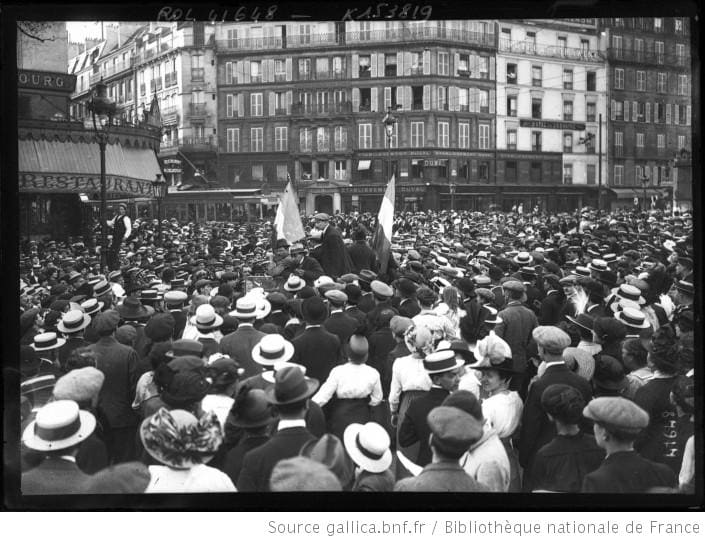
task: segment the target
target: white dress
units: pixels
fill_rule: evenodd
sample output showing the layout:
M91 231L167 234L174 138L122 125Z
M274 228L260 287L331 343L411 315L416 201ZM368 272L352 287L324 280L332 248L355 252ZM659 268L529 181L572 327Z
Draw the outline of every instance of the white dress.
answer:
M151 479L145 493L197 493L220 492L237 492L236 488L229 477L223 471L201 464L188 469L175 469L162 465L149 465Z
M219 394L209 394L204 397L201 402L201 409L205 412L214 412L218 418L222 429L224 430L226 420L234 402L234 398Z
M497 433L500 438L505 438L511 436L516 430L521 420L523 408L523 403L517 392L513 391L503 393L498 393L486 398L482 402L483 415L486 420Z

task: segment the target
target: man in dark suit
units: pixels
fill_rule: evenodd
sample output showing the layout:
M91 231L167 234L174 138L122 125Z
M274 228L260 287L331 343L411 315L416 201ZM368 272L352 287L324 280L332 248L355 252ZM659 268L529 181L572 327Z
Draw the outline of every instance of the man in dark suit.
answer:
M339 290L329 290L324 294L330 306L330 314L323 324L323 327L328 331L334 334L339 338L341 345L346 344L350 338L356 331L359 326L358 321L344 312L345 305L348 299L346 294Z
M330 224L330 216L325 213L319 213L314 216L315 225L316 229L322 231L320 240L321 244L313 255L320 263L326 275L335 279L347 273L350 273L352 267L349 255L345 248L342 236L339 230Z
M391 310L397 315L397 310L393 308L391 301L393 294L393 289L387 284L379 280L374 280L371 284L371 289L374 297L375 305L372 309L367 312L367 324L366 324L368 333L371 333L380 328L379 317L382 311Z
M241 298L236 301L236 309L230 314L236 317L239 323L238 328L221 339L220 344L220 352L235 360L244 371L242 378L248 378L262 372L262 367L252 359L252 350L266 334L254 328L253 325L256 319L256 304L253 299Z
M380 327L370 335L368 339L369 345L369 357L367 363L379 372L382 381L387 380L391 381L391 365L387 369L387 357L397 344L391 329L390 324L392 318L396 316L393 310L387 309L379 312L378 322ZM382 374L388 370L390 374Z
M651 461L638 454L634 449L634 443L637 437L649 424L649 414L630 400L620 397L599 397L591 401L583 410L583 415L594 423L594 433L597 444L606 451L607 456L598 469L586 475L583 480L582 491L588 493L645 493L656 487L671 489L677 487L678 481L675 474L667 465Z
M80 411L75 401L61 400L47 404L39 410L34 421L28 425L23 434L23 443L27 448L45 454L45 460L33 469L21 475L21 493L27 495L66 494L82 493L82 487L91 477L80 470L76 463L76 456L79 450L79 445L93 433L96 425L95 417L87 411Z
M543 276L545 296L541 303L538 318L539 325L556 325L560 322L564 315L567 301L558 277L552 274L548 274Z
M172 336L173 340L177 340L181 338L187 322L187 315L184 309L184 304L188 297L185 292L178 290L172 290L164 294L165 310L173 315L175 322L174 328Z
M375 307L375 299L371 289L371 284L377 277L376 273L368 269L363 269L358 274L360 278L359 280L359 284L362 293L358 302L358 307L362 312L366 314Z
M366 240L366 232L362 227L358 227L353 234L353 244L347 246L346 249L350 257L352 264L352 273L358 274L363 269L369 269L374 271L378 271L377 255L368 244Z
M282 292L273 292L266 296L271 305L271 312L263 319L263 323L271 323L283 330L287 322L290 318L289 314L285 312L287 305L287 298Z
M593 318L593 319L610 316L610 315L604 302L605 294L605 289L602 283L594 279L587 279L582 282L582 286L588 297L588 302L584 312Z
M418 475L400 480L395 485L395 491L410 492L486 492L490 490L468 475L460 465L459 460L473 444L480 440L483 434L482 424L459 408L453 407L441 406L433 409L427 416L427 424L430 430L429 446L432 453L432 461Z
M290 252L292 264L289 268L290 272L302 277L308 286L312 286L315 280L316 280L325 273L324 269L317 259L309 255L305 247L300 243L296 243L290 247Z
M341 344L339 338L322 327L328 315L327 307L322 299L314 296L304 300L302 307L303 317L306 323L305 330L291 341L295 348L294 354L291 361L305 366L307 370L307 375L317 379L322 382L326 380L330 371L341 359Z
M590 401L593 393L589 382L569 369L564 362L562 353L571 343L570 337L558 327L552 326L539 326L531 333L538 347L539 356L546 364L545 372L530 385L523 412L519 448L519 461L523 468L530 468L534 456L539 449L552 440L555 435L555 426L549 419L541 404L541 396L546 388L553 384L566 384L578 390L586 403Z
M430 354L423 361L424 368L431 378L432 386L428 392L412 400L401 423L398 436L398 444L402 447L408 447L418 442L419 446L418 457L412 458L419 466L425 466L432 461L432 453L429 444L430 428L427 422L427 416L433 409L441 405L448 395L457 388L459 380L458 373L464 362L462 358L456 359L455 353L451 349Z
M317 390L319 383L316 379L305 377L299 367L286 367L276 372L275 383L265 391L267 400L276 407L280 418L276 431L268 441L246 453L243 460L236 486L240 492L266 492L270 490L269 482L273 468L280 460L297 456L305 443L316 438L306 429L305 416L309 399Z
M347 284L344 291L348 297L347 307L344 312L349 316L355 319L358 323L360 327L357 329L363 329L366 325L366 315L358 306L362 291L358 285L354 284Z
M65 335L66 343L58 349L58 358L62 370L66 371L66 362L71 353L76 349L90 344L84 337L84 331L91 321L91 317L79 310L70 310L62 315L62 319L57 325L57 330Z
M96 354L97 368L104 373L105 379L99 395L98 406L104 414L110 428L110 436L105 439L110 443L109 454L113 463L125 462L134 459L135 449L135 434L139 421L132 407L138 375L138 356L134 349L118 342L114 335L121 317L116 311L110 310L96 315L94 325L99 338L97 342L89 347Z
M422 310L414 297L418 286L408 278L403 277L396 280L394 286L396 291L396 295L399 298L397 308L399 315L404 316L408 318L412 318L418 314Z

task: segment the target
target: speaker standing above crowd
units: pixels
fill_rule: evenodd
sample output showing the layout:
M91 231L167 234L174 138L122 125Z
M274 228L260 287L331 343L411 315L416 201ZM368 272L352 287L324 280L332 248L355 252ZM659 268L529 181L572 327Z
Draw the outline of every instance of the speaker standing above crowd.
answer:
M316 214L307 221L308 236L293 243L272 237L272 224L188 223L165 219L158 247L153 223L116 216L106 270L91 243L44 240L22 243L20 266L20 362L22 429L22 491L28 494L72 493L344 490L348 491L595 492L605 493L692 492L694 480L694 330L699 323L692 216L629 212L601 213L586 208L573 214L406 212L395 215L390 260L382 267L369 241L377 220L369 214Z

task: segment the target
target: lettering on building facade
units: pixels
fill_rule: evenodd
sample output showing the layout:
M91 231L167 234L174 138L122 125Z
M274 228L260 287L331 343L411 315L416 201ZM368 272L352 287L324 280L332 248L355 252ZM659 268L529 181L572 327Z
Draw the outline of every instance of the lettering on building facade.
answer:
M19 175L19 187L21 192L91 192L100 190L100 177L96 177L87 175L53 174L22 172ZM106 187L108 192L117 192L139 196L152 196L152 187L150 181L124 178L108 175L106 179Z

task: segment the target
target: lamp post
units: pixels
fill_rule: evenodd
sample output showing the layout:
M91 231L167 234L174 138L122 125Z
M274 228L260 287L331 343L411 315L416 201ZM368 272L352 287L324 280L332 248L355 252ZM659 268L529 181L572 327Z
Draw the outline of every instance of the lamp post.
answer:
M451 198L451 211L454 210L455 204L455 197L456 185L452 180L449 184L449 190Z
M392 113L393 109L390 105L388 108L384 118L383 119L387 140L387 151L388 149L387 164L388 164L387 171L390 179L392 174L391 167L391 144L394 133L394 128L397 121L396 117Z
M91 112L93 127L100 150L100 197L101 249L101 270L105 272L107 265L107 208L106 163L105 156L109 132L116 109L116 105L107 95L107 86L102 79L95 85L91 99L87 104L87 108Z
M671 162L673 173L672 196L672 214L674 217L677 205L677 194L679 178L679 168L689 165L691 153L685 149L681 149L679 152L675 152L673 160Z
M645 175L640 178L643 188L643 212L647 212L647 185L649 181L649 177Z
M598 195L597 208L598 216L600 215L602 208L602 114L600 114L598 118L598 191ZM579 139L579 144L582 144L586 145L594 140L594 134L589 133L584 138Z
M154 196L157 202L157 211L158 229L157 246L162 246L162 222L161 203L167 192L167 184L161 173L157 173L154 180L152 182Z

